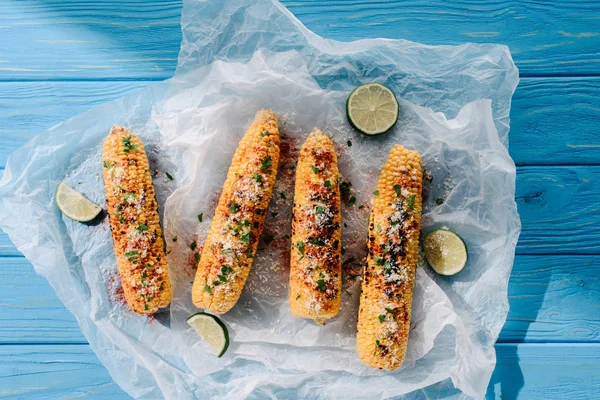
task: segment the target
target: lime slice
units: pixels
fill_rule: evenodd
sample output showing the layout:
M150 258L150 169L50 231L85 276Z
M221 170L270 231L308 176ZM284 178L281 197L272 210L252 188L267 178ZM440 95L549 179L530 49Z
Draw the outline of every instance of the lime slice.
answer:
M427 261L438 274L447 276L454 275L461 271L466 264L468 258L468 254L466 246L464 242L460 236L453 232L448 230L440 229L427 234L424 238L424 250Z
M352 92L348 98L346 106L347 116L350 123L354 128L367 135L378 135L384 133L392 128L396 123L398 118L399 108L398 102L393 92L385 86L378 83L368 83L358 87Z
M102 212L102 208L98 206L86 198L80 193L76 191L61 181L56 189L56 201L57 205L63 214L72 219L81 222L88 222L94 219Z
M229 345L229 336L227 328L221 320L215 316L202 312L200 312L193 315L187 319L187 323L193 328L198 335L204 339L204 340L218 357L221 357L226 351Z

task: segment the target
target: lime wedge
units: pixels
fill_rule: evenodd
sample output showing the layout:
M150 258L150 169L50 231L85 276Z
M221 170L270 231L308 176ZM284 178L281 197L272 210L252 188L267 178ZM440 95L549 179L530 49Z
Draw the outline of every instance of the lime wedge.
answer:
M56 201L57 205L63 214L72 219L81 222L88 222L94 219L102 212L102 208L98 206L86 198L80 193L76 191L61 181L58 185L56 192Z
M229 336L227 328L221 320L215 316L202 312L200 312L193 315L187 319L187 322L195 331L209 346L217 357L221 357L226 351L229 345Z
M424 250L426 258L431 267L439 274L448 276L457 274L465 267L468 257L468 253L465 243L459 235L449 230L440 229L427 234L424 238Z
M392 128L397 122L399 110L399 104L393 92L385 86L378 83L368 83L358 87L349 95L346 106L347 116L350 123L354 128L367 135L378 135L384 133Z

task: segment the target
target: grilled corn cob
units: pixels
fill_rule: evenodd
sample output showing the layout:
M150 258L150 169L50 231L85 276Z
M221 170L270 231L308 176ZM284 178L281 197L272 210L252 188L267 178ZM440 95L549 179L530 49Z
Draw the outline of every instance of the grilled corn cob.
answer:
M368 249L367 263L364 268L358 320L357 348L360 360L368 366L392 370L400 367L405 357L409 335L412 298L418 254L418 243L420 231L422 180L421 158L417 151L410 151L397 144L391 151L389 157L380 174L371 212L367 245Z
M192 299L195 306L206 308L216 313L224 313L230 310L238 301L249 273L263 227L276 178L280 151L279 147L280 141L276 114L268 110L259 110L255 119L240 142L232 160L219 202L201 255L192 289Z
M321 322L336 315L339 311L341 298L341 228L339 174L333 141L316 128L310 135L301 149L296 170L295 193L293 210L290 285L289 295L291 312L296 317L309 318Z
M152 314L159 308L167 306L171 300L171 290L168 269L154 189L147 157L141 140L127 129L119 126L114 126L104 143L103 152L103 173L109 218L116 256L124 294L129 307L138 314Z

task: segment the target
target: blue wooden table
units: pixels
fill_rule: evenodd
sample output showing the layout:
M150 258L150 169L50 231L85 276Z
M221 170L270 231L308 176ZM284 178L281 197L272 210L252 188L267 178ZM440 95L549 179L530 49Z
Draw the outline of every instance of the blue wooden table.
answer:
M523 227L509 289L510 313L497 345L498 364L488 390L488 399L600 399L600 3L596 1L564 1L552 4L536 1L464 0L451 2L445 0L379 1L354 0L288 0L284 2L308 28L325 37L346 41L370 37L402 38L432 44L457 44L467 41L509 44L522 78L514 98L511 115L510 152L517 165L517 200ZM0 0L0 176L9 154L38 133L67 118L156 81L173 76L181 37L179 21L182 3L176 0L99 1L83 0ZM56 298L53 291L0 230L0 398L129 398L114 382L92 352L72 316Z

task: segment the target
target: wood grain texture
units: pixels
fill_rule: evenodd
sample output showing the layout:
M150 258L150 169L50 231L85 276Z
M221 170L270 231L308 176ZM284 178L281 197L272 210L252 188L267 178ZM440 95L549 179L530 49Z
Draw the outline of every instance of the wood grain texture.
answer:
M403 1L339 0L335 1L305 0L285 0L284 4L310 29L324 37L346 41L375 37L400 38L430 44L456 44L468 42L508 44L523 76L532 75L599 74L600 69L600 4L592 0L541 3L536 1L504 2L497 0L472 1L419 0ZM181 38L180 20L181 0L139 0L95 2L84 0L51 0L43 1L0 1L0 41L3 49L0 67L0 79L40 80L108 78L131 79L163 79L173 76Z
M532 400L545 399L587 400L600 398L600 345L596 344L496 344L497 364L485 398L489 400L508 399Z
M24 345L18 346L6 345L0 347L0 399L22 400L29 399L73 399L77 398L100 399L126 399L130 398L112 379L88 345Z
M509 299L510 309L507 321L500 335L499 342L543 342L547 341L564 342L569 341L600 342L600 322L597 317L600 313L600 305L597 301L600 295L600 279L597 273L597 267L600 263L600 256L517 256L509 286ZM75 318L64 308L45 279L36 275L30 263L23 258L0 258L0 305L0 344L35 343L86 343L85 337L81 334Z
M592 344L563 345L559 344L537 345L533 344L496 344L498 363L488 389L486 399L491 400L500 399L549 399L589 400L600 397L600 345ZM37 346L25 345L0 346L0 399L24 399L56 398L67 399L80 398L121 400L130 399L112 380L88 345L41 345Z
M172 76L177 60L181 38L180 20L181 0L159 0L153 1L135 0L121 1L55 0L41 1L28 0L19 2L11 1L0 1L0 40L2 51L0 55L0 80L61 80L114 78L125 79L164 79Z
M518 165L600 164L600 126L597 122L600 118L600 78L527 78L521 80L514 97L511 113L510 154ZM94 106L102 104L144 87L150 82L132 82L107 81L101 82L0 82L0 136L0 167L4 166L9 155L37 134Z
M517 254L600 254L600 242L598 238L600 219L600 166L562 166L544 167L526 166L517 169L517 180L516 199L522 223L522 231L517 247Z

